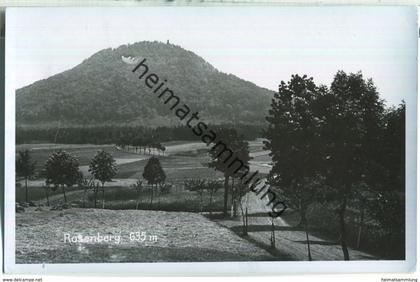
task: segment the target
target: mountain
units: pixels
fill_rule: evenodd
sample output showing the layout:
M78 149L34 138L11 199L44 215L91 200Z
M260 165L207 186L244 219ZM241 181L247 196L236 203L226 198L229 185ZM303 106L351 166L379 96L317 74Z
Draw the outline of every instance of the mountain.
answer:
M240 123L263 124L273 92L230 74L226 74L219 71L199 56L176 45L157 42L139 42L134 44L101 50L71 69L24 87L16 91L16 120L18 126L42 127L63 126L89 126L109 124L156 126L180 124L178 120L163 102L132 72L137 62L144 58L150 70L167 80L166 85L181 98L182 103L187 104L191 109L200 113L200 119L209 123Z

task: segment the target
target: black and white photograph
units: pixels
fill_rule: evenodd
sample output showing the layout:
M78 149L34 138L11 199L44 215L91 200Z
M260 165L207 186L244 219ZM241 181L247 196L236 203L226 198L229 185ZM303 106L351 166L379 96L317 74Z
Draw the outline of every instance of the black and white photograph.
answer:
M5 191L5 263L8 271L109 271L121 268L133 271L165 272L164 268L191 273L219 270L223 273L349 271L405 271L415 264L416 226L417 43L418 39L417 9L412 7L327 6L323 7L245 6L163 7L7 8L6 15Z

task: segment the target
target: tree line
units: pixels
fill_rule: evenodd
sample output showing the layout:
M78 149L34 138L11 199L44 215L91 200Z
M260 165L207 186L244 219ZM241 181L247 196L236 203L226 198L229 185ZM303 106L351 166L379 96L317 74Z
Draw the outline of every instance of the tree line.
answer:
M77 158L71 154L63 150L57 150L48 157L40 174L41 177L45 178L45 182L47 205L49 205L49 199L50 189L56 190L61 188L63 194L64 202L67 203L66 188L76 185L84 189L84 200L88 189L92 189L94 196L94 206L96 209L99 190L101 189L102 193L102 208L105 208L105 183L111 181L118 171L115 159L111 154L103 150L99 150L90 162L88 171L91 177L83 175L79 168L79 162ZM152 188L150 204L153 204L153 200L154 190L160 189L162 193L170 193L171 185L165 183L166 175L158 158L153 155L148 161L144 168L142 176ZM24 178L25 184L25 201L29 203L28 190L28 180L34 176L36 163L32 159L28 149L23 151L19 151L16 160L16 175ZM143 188L142 180L138 180L134 186L138 194L136 207L138 207L139 194Z
M91 175L91 182L79 169L79 162L75 156L63 150L59 150L52 153L44 164L44 169L41 173L41 176L45 177L47 202L49 206L49 194L50 186L55 190L61 187L63 194L64 202L67 202L66 192L66 188L71 187L76 184L85 188L92 188L94 193L94 203L95 209L97 204L97 197L100 187L102 188L102 208L105 208L105 191L104 186L106 182L110 182L117 173L117 168L116 163L111 154L103 150L99 150L90 162L88 171ZM25 187L26 191L28 189L26 185Z
M308 259L312 260L308 228L308 215L312 206L317 205L336 214L339 238L345 261L349 259L347 231L349 211L356 210L358 215L357 247L359 247L366 223L372 221L380 227L384 238L404 251L405 227L405 104L403 100L398 107L387 107L380 97L372 79L365 79L361 72L348 74L340 70L335 76L331 86L316 85L312 77L293 75L290 81L280 83L278 92L274 95L267 118L268 126L264 133L264 149L269 150L273 166L267 177L267 183L275 194L286 201L287 206L300 213L300 223L297 225L305 230L308 253ZM231 215L236 216L238 206L243 210L241 199L250 191L250 185L243 184L243 176L247 171L236 170L237 166L227 166L226 160L237 158L243 162L242 170L248 166L250 159L248 142L233 128L220 128L216 130L218 138L227 146L208 151L212 160L207 165L223 173L224 201L223 213L227 216L230 198ZM196 189L200 190L202 180L198 179L185 184L187 188L194 184ZM244 234L246 234L246 211L242 215L244 222Z
M404 101L397 107L386 107L371 79L365 79L361 72L348 74L340 70L335 76L331 86L316 85L312 77L293 75L288 82L281 81L278 92L274 95L267 120L269 125L265 133L265 149L270 150L273 164L268 177L268 183L287 200L288 205L300 212L302 225L305 229L308 237L308 225L307 218L309 206L319 202L324 208L333 210L337 217L340 235L339 239L345 260L350 260L346 226L346 215L350 207L358 210L360 215L360 236L367 214L384 228L390 241L404 240L405 220L405 105ZM308 238L308 256L311 261L310 247Z
M49 205L49 201L50 189L56 190L61 188L63 194L64 202L67 203L66 189L75 185L92 188L94 192L94 202L95 208L97 203L97 196L100 186L102 187L102 207L104 208L105 204L104 197L104 183L112 181L112 178L117 174L117 169L116 162L110 153L100 149L92 159L89 165L89 172L92 178L88 180L79 169L79 162L77 158L71 154L63 150L57 150L49 156L44 165L44 169L41 171L40 176L45 178L45 182L47 205ZM16 160L16 175L25 179L25 201L29 203L28 190L28 180L35 175L35 162L31 157L29 150L19 151Z
M16 127L16 144L33 143L49 143L72 144L114 144L131 146L141 140L145 143L152 144L157 144L165 142L178 140L193 141L199 141L198 137L191 133L191 129L187 126L167 127L158 127L154 128L139 126L109 125L105 126L94 126L84 127L80 126L76 127L66 126L45 128L31 127ZM234 127L248 140L252 140L256 138L261 137L262 131L260 126L245 124L235 124ZM232 127L232 125L227 124L217 125L226 128Z

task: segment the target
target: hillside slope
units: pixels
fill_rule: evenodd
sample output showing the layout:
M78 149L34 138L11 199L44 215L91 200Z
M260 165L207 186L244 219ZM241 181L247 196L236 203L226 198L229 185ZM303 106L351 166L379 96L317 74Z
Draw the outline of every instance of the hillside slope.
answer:
M17 90L16 95L16 117L18 126L48 126L60 124L69 126L115 124L153 126L178 124L172 113L132 72L136 62L145 57L150 70L167 80L167 84L192 110L200 112L201 118L213 123L237 122L259 124L263 123L273 92L229 74L222 73L197 55L178 46L156 42L140 42L134 44L121 46L115 49L105 49L98 52L71 69Z
M274 260L275 258L268 253L204 217L195 213L130 210L71 209L61 211L37 211L33 208L28 208L25 212L16 214L16 263L77 263L146 262L237 261L253 261ZM111 236L121 235L120 241L113 240L99 242L99 241L70 242L66 234L72 237L80 235L84 238L88 236ZM135 232L143 232L148 237L138 236Z

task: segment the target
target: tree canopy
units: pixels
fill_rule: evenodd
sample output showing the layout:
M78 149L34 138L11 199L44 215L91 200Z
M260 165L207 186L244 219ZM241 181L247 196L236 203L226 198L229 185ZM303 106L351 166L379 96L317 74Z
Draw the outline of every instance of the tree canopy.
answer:
M159 159L155 157L151 157L148 161L145 167L144 166L143 178L147 180L149 184L153 185L165 182L166 176L166 175L160 163Z
M89 171L94 177L94 178L98 180L103 184L103 183L111 181L113 177L117 174L117 168L116 163L112 155L103 150L101 150L96 153L89 166Z
M19 151L18 154L16 161L16 173L17 175L25 178L26 179L30 178L34 173L35 172L35 168L36 162L32 160L29 150L25 150L23 151Z
M338 70L330 87L316 85L311 77L294 75L288 83L282 81L279 87L279 92L274 95L267 120L269 125L265 133L266 139L265 148L271 151L273 166L269 175L269 182L278 188L290 206L300 209L304 218L306 207L316 201L325 202L332 206L337 214L341 245L345 260L349 259L345 214L349 206L361 202L371 201L369 214L384 225L395 226L394 230L403 230L404 226L403 221L384 219L386 203L390 204L392 209L403 218L403 202L399 193L405 193L405 107L404 103L398 108L386 109L372 80L364 78L361 72L348 74Z
M29 199L28 194L28 179L34 175L36 162L32 160L28 149L23 151L19 151L16 160L16 172L17 176L24 177L25 181L25 199L27 203Z
M77 159L69 153L62 150L58 150L50 155L48 159L45 164L45 172L46 180L47 184L60 185L65 185L69 187L77 183L79 179L80 175L79 170L79 163Z

